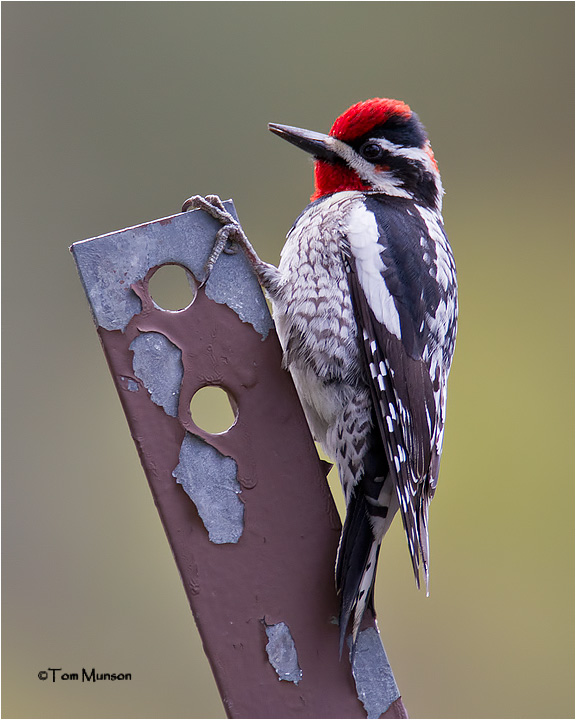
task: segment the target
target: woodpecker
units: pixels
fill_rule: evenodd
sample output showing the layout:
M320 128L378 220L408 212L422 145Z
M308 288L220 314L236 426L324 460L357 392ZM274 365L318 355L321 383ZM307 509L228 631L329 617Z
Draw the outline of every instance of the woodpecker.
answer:
M446 386L455 344L458 308L455 261L444 230L441 212L443 191L438 168L423 125L407 104L393 99L376 98L355 104L336 119L328 135L279 124L269 124L270 131L314 156L315 189L310 202L289 231L278 268L260 260L235 220L224 211L216 196L190 198L187 206L205 208L224 223L219 243L208 263L212 264L228 239L242 244L271 301L285 366L291 373L313 435L337 467L347 507L336 563L336 586L340 596L340 654L350 625L353 648L365 609L374 609L374 587L380 544L399 509L417 585L423 570L427 593L429 580L428 511L437 485L445 424Z

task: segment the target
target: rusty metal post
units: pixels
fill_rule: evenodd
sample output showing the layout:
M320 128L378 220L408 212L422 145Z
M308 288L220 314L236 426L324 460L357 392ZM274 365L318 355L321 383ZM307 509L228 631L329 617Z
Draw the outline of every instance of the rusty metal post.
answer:
M338 603L332 574L341 524L289 373L281 369L281 351L262 292L243 253L221 255L205 285L202 271L220 225L198 209L74 244L71 249L91 307L103 348L226 710L234 718L314 718L407 717L373 618L364 622L352 666L347 656L339 661ZM193 303L180 312L167 312L155 305L148 290L149 279L160 266L173 263L183 266L195 278ZM237 420L227 432L213 435L194 424L189 407L195 393L207 384L225 388L237 410ZM235 212L230 200L226 209Z

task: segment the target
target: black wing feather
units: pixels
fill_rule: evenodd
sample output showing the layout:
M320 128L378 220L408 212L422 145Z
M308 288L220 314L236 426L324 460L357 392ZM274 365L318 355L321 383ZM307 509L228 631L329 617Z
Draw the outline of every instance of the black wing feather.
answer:
M385 269L382 274L397 309L401 328L401 340L376 319L359 280L353 255L347 253L346 266L366 375L370 387L375 414L387 460L394 480L416 580L419 586L419 568L422 561L427 579L428 565L427 510L434 489L430 472L432 461L436 459L433 444L437 420L437 407L434 384L429 367L422 357L428 338L427 314L434 314L440 300L437 284L433 282L429 272L429 265L424 262L419 238L427 236L424 224L402 206L391 204L384 213L381 206L376 214ZM429 252L429 262L435 260Z
M365 333L362 344L364 358L367 368L375 414L391 474L394 479L404 527L407 537L416 582L420 585L419 573L421 549L423 544L420 540L420 524L417 511L416 495L422 492L410 462L409 447L414 448L417 444L421 449L418 456L425 457L426 451L418 437L411 431L411 440L407 444L404 435L408 434L407 423L409 419L410 407L408 398L399 401L399 395L390 377L393 370L395 382L402 370L396 357L394 364L387 358L394 357L389 348L394 346L393 337L385 331L387 338L382 338L382 329L365 301L354 270L350 270L349 279L354 307L359 326ZM381 373L380 363L384 364L387 373ZM373 373L370 369L371 364L376 370L376 377L372 377ZM399 462L403 451L407 461Z

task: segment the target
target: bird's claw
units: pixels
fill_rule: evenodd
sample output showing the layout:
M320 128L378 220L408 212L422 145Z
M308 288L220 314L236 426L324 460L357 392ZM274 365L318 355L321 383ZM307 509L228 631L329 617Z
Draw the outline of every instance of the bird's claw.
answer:
M210 195L204 196L196 195L187 199L182 206L182 212L200 209L210 215L222 224L222 228L217 232L213 248L204 266L204 279L202 285L206 282L216 262L222 253L229 254L236 254L237 246L231 243L242 243L247 239L239 223L231 214L227 212L220 198L216 195Z

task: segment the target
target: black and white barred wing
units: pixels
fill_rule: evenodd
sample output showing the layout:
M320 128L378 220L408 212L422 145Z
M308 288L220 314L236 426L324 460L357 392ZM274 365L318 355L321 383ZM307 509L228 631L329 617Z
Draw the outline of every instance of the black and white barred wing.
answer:
M445 322L443 289L432 271L438 259L436 245L422 216L407 204L379 205L377 200L371 200L375 210L360 204L350 225L355 231L347 233L345 246L349 271L349 281L367 378L371 389L374 411L390 471L395 485L416 579L419 585L420 562L428 581L428 507L436 485L442 444L447 367L444 355L455 329L455 301L450 324Z

